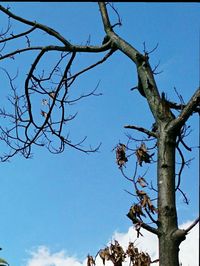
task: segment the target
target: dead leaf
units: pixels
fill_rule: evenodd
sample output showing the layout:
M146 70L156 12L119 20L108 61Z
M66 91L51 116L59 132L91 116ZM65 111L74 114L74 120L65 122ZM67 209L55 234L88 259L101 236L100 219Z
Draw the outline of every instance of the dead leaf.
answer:
M47 113L45 111L41 110L41 115L46 118L47 118Z
M55 91L51 91L49 94L52 99L56 98L55 97Z
M126 156L126 151L125 153L126 149L126 146L124 144L120 144L117 146L116 153L116 159L117 163L119 166L120 167L124 166L125 164L128 160Z
M110 258L110 256L109 247L104 248L106 249L102 249L99 251L99 255L103 262L103 265L105 265L105 260L109 260Z
M137 180L137 182L141 185L139 186L146 187L148 184L144 178L143 177L139 177Z
M146 192L142 190L137 190L136 192L138 196L142 196L146 195Z
M87 266L94 266L95 265L95 261L93 257L88 254L87 259Z
M133 205L130 209L130 210L135 217L139 217L141 219L140 215L141 216L142 216L146 217L147 216L143 213L141 205L137 204Z
M150 159L153 154L151 155L148 154L146 146L143 142L140 147L136 150L136 154L139 165L140 165L141 167L143 162L148 163L150 163Z
M137 223L135 226L135 230L137 231L137 238L139 238L139 236L143 236L141 232L140 231L141 227L141 223Z
M149 198L147 195L144 195L144 196L140 203L141 203L142 208L147 206Z

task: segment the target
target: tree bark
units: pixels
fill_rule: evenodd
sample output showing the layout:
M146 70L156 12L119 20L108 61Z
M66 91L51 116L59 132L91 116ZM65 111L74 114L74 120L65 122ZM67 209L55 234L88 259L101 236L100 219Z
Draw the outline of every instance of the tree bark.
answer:
M158 168L157 166L158 176L158 217L159 257L159 266L179 266L179 246L185 235L183 231L178 229L177 214L176 210L175 177L175 161L176 139L176 134L170 131L166 131L166 123L161 121L160 126L160 135L158 139ZM177 234L178 231L181 234Z

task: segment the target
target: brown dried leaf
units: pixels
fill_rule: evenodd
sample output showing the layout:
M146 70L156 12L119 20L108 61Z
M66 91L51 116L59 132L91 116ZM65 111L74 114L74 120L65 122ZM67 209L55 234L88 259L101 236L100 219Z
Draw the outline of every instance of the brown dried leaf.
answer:
M148 184L144 178L143 177L139 177L137 180L137 182L141 185L139 186L146 187Z
M137 190L136 192L138 196L142 196L146 195L146 192L142 190Z
M148 206L150 209L153 205L149 197L148 198Z
M135 230L137 231L137 238L139 238L139 236L143 236L141 232L140 231L141 227L141 223L137 223L135 226Z
M49 93L50 96L53 100L55 97L55 92L53 91Z
M149 197L146 195L144 195L144 196L140 203L142 208L145 207L146 207L147 203L148 205L148 201Z
M145 144L143 142L140 147L136 150L136 154L139 165L142 166L142 162L149 163L150 163L150 159L152 155L150 155L147 153L147 149Z
M46 118L47 117L47 113L45 111L41 110L41 115Z
M157 208L155 208L150 199L151 198L148 198L147 205L149 210L154 214L154 212L158 213L158 212Z
M141 205L136 204L135 206L134 204L135 213L140 219L140 215L141 215L145 217L147 216L143 213Z
M93 257L88 254L87 259L87 266L94 266L95 265L95 261Z
M109 248L107 247L105 249L101 249L99 252L99 255L102 260L104 265L105 265L105 260L109 260L110 259L110 255Z
M110 248L111 254L111 258L112 262L116 262L114 263L121 261L121 262L125 260L126 256L126 255L123 249L118 242L118 241L115 240L115 244L111 244Z
M125 150L126 152L126 146L124 144L120 144L117 146L116 153L116 159L117 163L119 166L120 167L124 166L125 164L128 160L126 156Z
M129 242L128 248L127 248L126 252L129 257L133 256L134 254L134 246L133 242Z
M140 148L143 152L147 152L147 149L145 143L142 143L140 147Z

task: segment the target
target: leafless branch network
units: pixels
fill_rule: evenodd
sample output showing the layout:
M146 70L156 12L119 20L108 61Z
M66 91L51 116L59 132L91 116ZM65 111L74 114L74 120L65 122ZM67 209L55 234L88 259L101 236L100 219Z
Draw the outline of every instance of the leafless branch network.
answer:
M20 17L11 12L11 8L5 8L0 5L0 11L8 17L8 24L5 30L1 30L0 39L1 48L0 61L4 61L10 59L17 60L19 56L25 55L27 53L34 52L35 57L29 66L24 82L24 90L19 89L16 85L18 76L14 77L5 67L0 69L6 76L9 82L12 94L11 93L8 99L10 107L1 107L0 112L0 118L4 121L0 127L0 138L10 150L0 157L1 161L7 161L16 154L20 154L27 158L32 157L32 146L38 146L45 147L52 153L59 153L64 152L66 145L85 153L95 152L99 149L100 145L94 148L91 147L87 148L84 144L87 137L84 137L80 140L76 142L71 140L69 133L69 124L77 117L77 113L70 114L70 105L74 104L90 96L99 96L102 94L97 92L99 84L92 91L73 97L71 91L76 80L82 75L106 61L116 51L110 47L109 43L98 46L94 46L90 45L90 37L85 46L73 45L60 34L56 31L43 24ZM101 59L86 67L75 71L72 68L78 52L89 53L87 52L98 53L104 52L107 51ZM34 34L39 31L51 36L56 45L40 45L36 46L32 45L34 38ZM27 28L17 33L11 32L11 20L19 22ZM46 64L51 55L57 55L54 65ZM15 49L15 41L21 40L21 47ZM112 4L110 4L116 14L118 14ZM6 120L9 121L9 125L4 126ZM19 71L20 77L23 75ZM57 45L59 41L61 45Z

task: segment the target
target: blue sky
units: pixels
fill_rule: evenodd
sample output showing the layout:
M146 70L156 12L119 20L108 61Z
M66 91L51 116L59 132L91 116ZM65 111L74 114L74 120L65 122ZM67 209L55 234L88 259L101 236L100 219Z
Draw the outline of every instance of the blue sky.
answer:
M132 187L122 176L115 162L115 153L111 151L119 141L124 142L128 141L124 133L135 133L122 128L128 123L150 128L154 121L145 101L136 91L129 91L132 87L137 85L136 69L133 63L118 51L111 59L79 78L75 84L71 96L92 91L100 80L98 89L103 95L99 97L91 97L84 100L71 107L70 112L78 112L78 116L69 127L70 136L76 141L87 135L86 144L94 146L102 142L99 153L87 155L69 148L62 154L58 155L49 154L46 150L34 148L34 155L32 159L27 160L19 156L14 158L8 163L0 164L1 188L0 207L1 211L0 234L0 245L3 249L0 257L6 258L11 265L24 265L29 251L40 246L46 246L54 252L65 250L69 256L76 256L81 259L85 258L88 252L94 254L110 240L115 231L126 232L132 224L125 216L134 200L124 189L131 191ZM176 101L177 97L173 89L175 86L186 102L199 85L199 45L200 7L199 3L115 3L122 19L122 26L116 32L139 50L143 50L144 40L149 51L159 43L157 50L149 57L153 67L160 61L159 70L163 70L162 74L155 76L160 91L165 91L169 99ZM100 44L104 38L104 34L97 3L89 2L82 3L74 2L59 3L31 2L9 2L11 11L28 19L37 21L53 28L62 34L74 44L84 44L90 35L91 44ZM196 157L188 168L184 171L182 187L191 202L189 206L183 204L181 195L177 194L179 224L195 219L198 213L198 166L197 149L191 154L186 154L186 158ZM9 61L3 63L2 67L9 67L14 74L18 67L22 74L27 73L27 68L30 59L27 53L23 58L17 57L15 66ZM103 55L86 55L80 54L74 65L74 70L78 70L103 56ZM189 123L193 130L192 134L188 137L187 144L191 146L198 146L198 119L195 115ZM33 44L46 43L46 35L34 36ZM147 179L156 182L154 169L149 173ZM45 64L49 65L53 63L54 57L50 54ZM6 93L10 90L3 79L1 85ZM0 24L5 25L6 17L0 13ZM22 89L23 75L17 81L18 88ZM128 171L134 171L134 159L132 165L128 165ZM20 30L20 24L12 30ZM144 173L146 169L145 165L140 171ZM6 7L8 3L2 1L2 5ZM53 39L48 39L49 43L54 44ZM1 105L6 105L6 101L2 101Z

